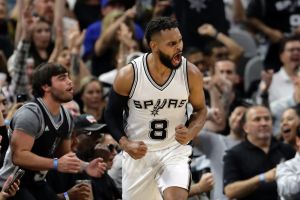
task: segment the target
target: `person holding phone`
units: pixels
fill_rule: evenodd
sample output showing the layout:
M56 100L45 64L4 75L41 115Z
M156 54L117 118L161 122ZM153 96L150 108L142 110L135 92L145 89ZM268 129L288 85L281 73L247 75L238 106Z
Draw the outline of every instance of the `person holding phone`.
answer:
M13 180L13 176L11 174L5 182L3 186L3 188L0 193L0 200L5 200L10 197L13 197L19 189L19 185L20 183L19 179L14 179L16 180L12 181ZM4 188L7 188L5 192L4 189Z

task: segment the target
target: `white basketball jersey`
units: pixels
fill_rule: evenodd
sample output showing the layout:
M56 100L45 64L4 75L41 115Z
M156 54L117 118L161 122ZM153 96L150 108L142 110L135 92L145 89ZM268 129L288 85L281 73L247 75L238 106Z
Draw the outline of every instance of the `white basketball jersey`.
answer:
M172 71L167 81L163 85L159 85L152 79L146 62L148 54L144 54L131 62L134 69L134 82L129 97L128 106L129 108L126 113L125 131L129 139L137 141L145 141L149 151L153 151L166 148L178 144L178 143L175 139L175 127L181 124L185 125L187 118L187 114L186 107L188 102L189 90L187 76L187 63L186 59L182 57L182 65L177 69Z

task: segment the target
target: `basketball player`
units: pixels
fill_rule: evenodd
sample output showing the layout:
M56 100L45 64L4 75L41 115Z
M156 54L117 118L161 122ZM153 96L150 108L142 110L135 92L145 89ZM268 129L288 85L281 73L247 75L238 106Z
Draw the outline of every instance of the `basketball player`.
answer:
M71 150L71 134L73 125L71 116L60 104L68 102L73 99L73 85L70 79L67 71L63 66L52 63L44 63L35 70L33 78L33 93L36 98L33 102L30 102L21 107L15 114L10 124L9 134L11 137L10 145L5 157L4 164L0 171L0 187L2 187L5 179L11 174L20 167L24 169L25 173L21 180L20 189L13 198L15 200L53 200L58 198L55 193L49 186L45 180L48 170L55 170L66 173L76 173L85 171L89 176L100 177L104 172L106 165L101 159L95 159L89 163L85 163L78 158Z
M111 92L109 102L105 114L105 118L112 134L124 151L123 159L122 184L122 199L129 200L135 199L152 200L163 199L167 200L182 199L187 199L190 181L189 158L192 152L191 146L187 145L197 134L203 126L206 116L206 110L204 97L202 76L198 68L182 57L183 42L177 23L170 18L163 17L154 19L148 23L145 34L146 39L151 51L134 60L128 65L121 69L118 73ZM188 122L186 108L189 101L193 107L193 114Z

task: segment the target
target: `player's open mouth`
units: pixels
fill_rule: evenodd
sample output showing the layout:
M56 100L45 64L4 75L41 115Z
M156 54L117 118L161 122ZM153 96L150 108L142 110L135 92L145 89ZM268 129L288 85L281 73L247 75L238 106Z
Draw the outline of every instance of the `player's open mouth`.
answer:
M181 53L182 52L178 53L174 56L173 55L172 62L174 66L178 66L180 64L181 60Z
M71 87L66 90L68 92L74 93L73 92L73 87Z
M291 129L286 127L282 129L282 132L285 133L290 133L291 131Z

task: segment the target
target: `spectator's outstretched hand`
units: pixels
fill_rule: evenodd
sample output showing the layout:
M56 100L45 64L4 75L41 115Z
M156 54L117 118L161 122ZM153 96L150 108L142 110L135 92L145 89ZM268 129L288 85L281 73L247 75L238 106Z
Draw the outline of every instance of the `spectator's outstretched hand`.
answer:
M22 14L21 26L22 32L22 39L30 40L31 38L32 33L34 29L35 23L36 25L37 18L33 16L32 15L32 8L29 4L24 10Z
M210 24L203 24L202 26L198 27L198 33L201 35L206 35L212 37L213 37L217 34L217 30Z
M88 175L92 177L101 177L105 171L106 170L106 166L107 166L105 162L104 163L102 158L97 158L93 160L88 164L88 165L85 170Z
M300 102L300 72L297 73L299 74L295 77L294 78L294 88L295 86L294 98L295 102L299 104Z
M78 173L80 171L81 167L81 162L78 158L75 153L71 152L70 152L59 158L58 163L58 170L59 172L70 173Z
M260 85L259 87L260 91L264 92L268 91L269 88L272 82L272 78L274 73L275 72L271 69L266 71L265 70L261 72L261 80L262 80Z
M137 12L136 6L133 6L133 7L125 11L125 14L126 18L132 19L136 16Z
M74 53L79 53L83 43L83 41L85 37L86 30L85 29L81 32L80 32L76 29L74 29L70 31L68 35L68 39L69 49Z
M222 114L219 108L213 108L215 107L211 108L207 115L207 119L210 120L211 120L217 123L221 123L222 121Z
M206 173L202 175L201 178L197 184L198 184L201 191L200 193L207 192L208 192L213 189L214 183L213 177L212 173Z

